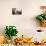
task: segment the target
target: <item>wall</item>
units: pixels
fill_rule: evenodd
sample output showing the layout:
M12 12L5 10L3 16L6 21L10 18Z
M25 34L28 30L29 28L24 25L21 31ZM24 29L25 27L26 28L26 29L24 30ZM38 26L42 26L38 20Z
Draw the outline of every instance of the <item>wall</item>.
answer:
M36 15L41 13L41 11L39 7L42 5L46 5L46 0L0 0L0 33L2 34L3 33L4 35L4 30L6 25L15 25L17 27L18 31L19 31L18 36L21 36L23 34L25 36L31 36L31 34L36 33L36 29L44 29L44 28L39 27L38 23L36 22L35 17ZM17 15L12 15L12 8L22 8L22 15L21 15L17 16L19 15L15 16ZM46 29L45 29L45 30L46 30Z

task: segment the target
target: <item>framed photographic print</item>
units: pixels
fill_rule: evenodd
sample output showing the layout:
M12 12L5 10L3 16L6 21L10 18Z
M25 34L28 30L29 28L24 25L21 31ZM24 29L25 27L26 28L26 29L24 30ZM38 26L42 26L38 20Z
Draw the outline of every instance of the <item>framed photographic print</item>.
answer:
M18 8L12 8L12 15L22 15L22 9Z

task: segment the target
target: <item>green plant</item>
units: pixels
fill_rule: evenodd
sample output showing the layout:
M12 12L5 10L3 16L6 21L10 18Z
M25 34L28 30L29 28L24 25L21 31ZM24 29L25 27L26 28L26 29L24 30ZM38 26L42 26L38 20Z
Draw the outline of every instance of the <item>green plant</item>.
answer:
M5 31L6 29L5 33L7 37L8 36L10 39L12 36L16 36L18 32L15 26L6 26L6 27Z
M43 21L45 19L46 21L46 14L43 14L36 16L36 19L40 21Z

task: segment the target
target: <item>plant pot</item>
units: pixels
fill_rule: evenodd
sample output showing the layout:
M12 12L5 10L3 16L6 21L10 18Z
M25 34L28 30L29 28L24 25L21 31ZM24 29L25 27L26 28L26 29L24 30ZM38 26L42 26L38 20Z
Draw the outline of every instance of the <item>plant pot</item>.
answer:
M44 21L41 21L41 25L42 27L46 27L46 20L42 20Z

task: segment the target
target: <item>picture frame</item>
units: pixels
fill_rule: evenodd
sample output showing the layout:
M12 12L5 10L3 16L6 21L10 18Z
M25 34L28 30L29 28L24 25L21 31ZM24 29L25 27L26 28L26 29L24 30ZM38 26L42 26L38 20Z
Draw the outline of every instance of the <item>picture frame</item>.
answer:
M22 9L20 8L12 8L12 15L22 15Z

